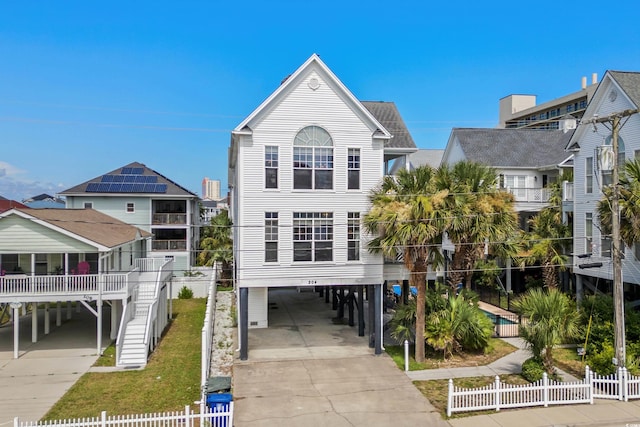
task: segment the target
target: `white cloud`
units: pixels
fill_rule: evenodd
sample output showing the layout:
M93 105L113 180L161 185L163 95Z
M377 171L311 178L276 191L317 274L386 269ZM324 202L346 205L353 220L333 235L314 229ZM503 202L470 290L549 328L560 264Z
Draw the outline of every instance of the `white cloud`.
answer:
M27 179L27 171L21 169L4 161L0 161L0 196L10 199L18 201L44 193L54 195L61 190L61 186L53 183L35 181Z

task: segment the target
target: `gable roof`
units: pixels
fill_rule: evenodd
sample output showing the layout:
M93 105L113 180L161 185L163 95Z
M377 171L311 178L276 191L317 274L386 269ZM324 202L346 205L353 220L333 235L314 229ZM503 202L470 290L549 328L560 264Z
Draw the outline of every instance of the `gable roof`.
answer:
M416 148L415 143L404 122L394 102L370 101L362 101L361 104L388 130L392 137L390 140L385 141L385 148Z
M132 196L158 197L167 196L177 196L199 198L196 194L188 190L154 170L139 162L134 162L124 166L63 191L59 195L83 195L87 194L105 196L119 196L123 195ZM131 187L123 187L128 183Z
M492 167L537 168L557 165L566 160L569 155L564 149L574 131L521 129L453 128L449 142L457 140L467 160L478 162Z
M621 88L628 96L635 105L636 107L640 107L640 72L634 72L607 71L611 76L618 84Z
M65 231L80 238L108 249L114 248L124 244L152 236L152 234L93 209L31 209L13 209L2 214L0 218L15 214L27 219L33 219L48 227Z
M9 200L4 198L0 198L0 212L2 212L15 208L28 208L28 206L13 200Z

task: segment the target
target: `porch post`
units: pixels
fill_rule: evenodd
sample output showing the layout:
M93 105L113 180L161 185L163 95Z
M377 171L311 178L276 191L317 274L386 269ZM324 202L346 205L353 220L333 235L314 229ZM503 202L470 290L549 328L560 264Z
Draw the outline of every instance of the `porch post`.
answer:
M56 325L57 327L61 326L61 320L62 316L61 307L61 302L59 301L57 301L56 306Z
M583 277L580 273L575 275L576 281L576 300L579 306L581 304L584 296L583 283Z
M511 293L512 289L512 273L511 275L512 269L512 263L511 258L507 258L506 263L506 291Z
M72 308L71 301L67 301L67 320L71 320L72 316Z
M368 310L369 320L368 324L369 326L368 330L369 338L369 347L374 349L375 343L375 334L374 330L375 318L375 294L373 290L373 285L367 285L367 292Z
M111 321L110 340L111 338L113 340L117 338L118 322L118 317L119 310L120 300L112 300L111 307Z
M37 341L38 327L37 304L36 303L32 303L32 343L36 343Z
M248 288L244 287L239 289L239 293L240 301L239 305L240 311L240 320L239 324L240 330L240 360L248 360Z
M13 323L14 329L13 327L14 337L14 359L17 359L19 356L19 327L20 317L19 312L21 304L10 304L13 309Z
M50 304L47 302L44 307L44 332L47 336L50 332Z
M31 267L30 265L31 276L34 276L35 274L35 260L36 256L35 253L31 253Z
M97 310L98 314L97 319L98 324L97 325L97 354L100 355L102 354L101 350L102 344L102 325L103 303L102 299L103 281L103 275L99 275L98 282L98 291Z

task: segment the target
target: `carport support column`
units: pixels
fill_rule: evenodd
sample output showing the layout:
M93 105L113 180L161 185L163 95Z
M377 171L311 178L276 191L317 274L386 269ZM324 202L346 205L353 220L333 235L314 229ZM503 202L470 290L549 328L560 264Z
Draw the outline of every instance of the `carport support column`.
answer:
M32 343L36 343L37 341L38 329L38 320L37 305L34 301L34 303L32 303Z
M45 335L49 334L50 332L50 304L45 302L44 307L44 331Z
M367 285L367 293L369 321L368 323L369 327L368 329L369 337L369 347L372 348L375 346L375 336L374 327L375 319L374 321L375 315L375 309L374 305L375 295L373 291L373 285Z
M376 283L373 296L374 297L375 317L374 333L375 337L374 339L375 345L375 354L378 355L382 353L382 285Z
M358 336L363 337L365 334L364 310L364 298L363 294L364 290L364 286L360 285L357 289L358 297Z
M239 289L239 293L240 325L240 360L248 360L248 288L244 287Z

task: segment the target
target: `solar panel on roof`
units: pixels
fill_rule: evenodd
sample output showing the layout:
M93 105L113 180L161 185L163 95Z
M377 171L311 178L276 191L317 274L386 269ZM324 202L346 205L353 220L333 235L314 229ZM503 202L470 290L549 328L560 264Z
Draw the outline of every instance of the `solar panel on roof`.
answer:
M96 191L99 192L109 192L109 188L111 184L107 183L99 183Z
M115 177L112 175L103 175L101 179L101 182L105 183L108 182L113 182Z
M143 174L144 170L143 168L139 168L135 167L137 168L131 168L131 174L139 175Z
M141 183L135 183L137 184L133 184L133 192L144 192L144 187L145 185Z
M114 178L114 182L124 182L124 176L122 175L115 175Z
M136 176L130 175L125 175L124 178L124 182L129 183L134 183L136 180Z
M167 189L167 184L156 184L156 193L166 193Z
M158 177L154 175L149 175L151 176L147 176L146 182L149 183L157 183L158 179Z
M126 192L124 193L132 192L132 191L134 184L126 183L124 184L122 184L121 192Z
M123 184L119 183L112 183L110 186L110 192L121 192L121 189Z
M121 174L126 175L128 175L132 173L132 168L130 167L125 167L121 169Z
M145 184L144 187L144 192L149 193L150 193L154 192L155 188L155 184Z
M145 183L146 181L146 176L140 175L139 175L135 177L135 183Z
M97 190L98 184L96 183L88 183L87 188L86 186L86 191L89 192L96 192Z

